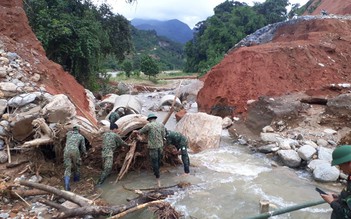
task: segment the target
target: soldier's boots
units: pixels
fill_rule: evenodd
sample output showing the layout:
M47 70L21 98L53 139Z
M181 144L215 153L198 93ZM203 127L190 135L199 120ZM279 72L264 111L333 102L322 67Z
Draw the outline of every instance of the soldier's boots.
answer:
M65 176L64 179L64 186L66 191L70 191L70 184L69 186L70 182L70 177L69 176Z
M80 179L80 175L79 174L75 174L73 180L75 181L73 182L78 182Z
M104 181L105 181L106 177L101 176L97 183L97 186L101 186Z

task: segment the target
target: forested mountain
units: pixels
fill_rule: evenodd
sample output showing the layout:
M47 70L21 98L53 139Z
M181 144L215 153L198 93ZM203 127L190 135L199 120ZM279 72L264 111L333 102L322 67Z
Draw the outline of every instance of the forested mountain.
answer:
M159 62L161 70L184 68L187 72L206 72L221 60L226 52L242 39L265 25L283 20L287 18L286 6L288 5L288 0L267 0L263 3L255 3L252 7L237 1L227 0L214 8L214 15L203 21L198 23L195 29L194 38L185 45L185 59L183 53L183 48L181 44L175 43L165 37L159 37L157 31L143 31L135 29L123 16L113 14L109 6L105 5L95 6L90 1L74 0L69 1L49 0L30 0L24 5L31 26L37 37L43 45L47 54L48 58L60 64L75 77L81 83L87 87L92 86L99 72L108 59L110 65L119 68L125 59L133 60L133 70L137 70L139 55L150 55ZM163 27L169 31L172 36L180 36L183 30L188 33L191 28L177 20L172 20L165 22L161 22ZM160 22L153 21L153 25ZM138 20L134 20L135 25ZM110 62L115 59L115 63Z
M135 68L138 68L139 62L140 57L144 55L149 55L158 60L161 70L183 69L185 63L183 45L179 43L173 41L165 37L159 36L158 35L155 30L139 30L133 27L132 28L132 40L134 47L135 54L133 57L133 63Z
M208 18L204 21L198 23L194 29L194 38L186 44L185 52L186 56L186 60L185 71L190 72L198 72L205 73L222 60L226 52L242 39L248 35L254 32L258 29L269 24L278 22L287 19L287 7L290 1L286 0L267 0L262 3L254 3L254 6L249 6L245 3L231 0L227 0L214 8L214 15Z
M24 6L31 28L44 47L48 58L63 66L65 70L70 72L79 82L89 88L94 87L102 61L109 55L111 55L120 62L124 60L126 55L132 51L132 46L130 26L129 21L122 16L113 14L109 6L103 4L97 7L89 1L73 0L68 1L54 0L49 1L43 0L36 0L34 1L27 1Z
M193 32L192 31L187 24L184 23L176 19L169 20L165 21L154 20L138 19L133 19L132 21L131 19L131 24L135 27L140 30L155 30L158 35L166 37L176 42L184 44L190 40L191 40L193 36Z

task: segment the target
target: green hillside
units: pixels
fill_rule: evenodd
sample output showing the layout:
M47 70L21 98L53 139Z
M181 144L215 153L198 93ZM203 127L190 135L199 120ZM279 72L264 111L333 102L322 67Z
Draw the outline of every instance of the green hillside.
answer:
M134 27L130 27L132 28L132 41L134 45L134 53L133 58L134 68L138 67L138 61L142 55L147 55L151 56L155 59L158 60L161 70L183 69L185 61L183 45L175 42L165 37L157 36L156 31L152 30L139 30Z

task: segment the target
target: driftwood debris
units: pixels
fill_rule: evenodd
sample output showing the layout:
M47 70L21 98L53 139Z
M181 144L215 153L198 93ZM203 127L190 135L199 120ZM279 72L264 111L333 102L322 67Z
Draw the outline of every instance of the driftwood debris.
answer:
M10 163L6 164L6 168L13 168L25 163L28 163L30 161L28 160L22 160L24 161L20 161L15 163Z
M53 142L53 138L54 134L43 118L37 118L39 119L34 119L32 122L32 124L36 133L34 134L38 136L38 138L26 142L21 146L24 147L36 147L41 145L52 144Z
M310 97L308 98L304 98L300 100L301 103L316 104L322 105L326 105L328 101L328 99L324 98L314 97Z
M170 117L174 111L174 107L177 99L177 97L179 97L180 88L182 83L182 81L180 81L179 86L178 86L176 95L175 95L170 109L168 113L164 119L162 123L165 125L168 121Z
M115 181L115 183L116 183L123 178L124 175L128 172L130 165L134 159L135 150L136 150L137 141L135 139L131 144L130 148L128 152L125 157L123 165Z
M170 195L174 195L174 190L162 190L158 189L153 191L144 192L138 191L134 191L140 195L136 198L131 200L126 204L115 206L96 206L93 201L71 192L63 191L47 185L26 181L19 181L19 184L30 187L50 193L70 201L80 206L75 208L70 209L50 200L45 199L41 197L38 201L44 204L55 208L61 212L54 218L70 218L79 216L82 217L86 215L91 215L95 216L104 215L104 216L109 215L117 215L111 218L118 218L124 215L142 208L144 207L153 206L154 212L162 215L162 209L168 209L163 215L169 215L172 211L171 215L181 215L173 209L168 203L163 203L163 205L161 200L166 198ZM180 217L169 217L176 219ZM159 217L162 218L169 218L167 217ZM153 205L157 204L157 206Z

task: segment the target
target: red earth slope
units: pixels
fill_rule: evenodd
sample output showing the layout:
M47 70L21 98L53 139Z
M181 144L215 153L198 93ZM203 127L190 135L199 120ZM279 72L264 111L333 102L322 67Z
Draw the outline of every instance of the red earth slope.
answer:
M69 73L65 72L61 66L47 59L45 52L40 42L39 42L29 26L27 17L23 9L23 0L0 0L0 40L4 45L5 51L17 53L20 57L31 64L32 73L37 73L41 75L41 79L39 83L46 88L47 91L52 94L66 94L76 106L78 115L80 115L90 120L91 122L96 123L96 121L94 117L90 115L85 90Z
M278 96L294 92L314 90L318 93L331 83L340 83L351 82L351 20L333 19L315 19L300 21L294 24L284 25L277 29L272 41L268 43L246 47L241 47L232 51L217 65L210 70L204 78L204 86L198 94L198 100L199 110L213 113L214 109L228 106L234 109L233 115L247 113L247 100L256 100L261 96Z
M351 14L351 0L314 0L313 3L312 3L304 14L305 15L319 15L321 14L321 10L328 10L326 11L330 14L344 15ZM312 9L312 13L307 12Z

